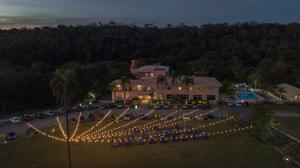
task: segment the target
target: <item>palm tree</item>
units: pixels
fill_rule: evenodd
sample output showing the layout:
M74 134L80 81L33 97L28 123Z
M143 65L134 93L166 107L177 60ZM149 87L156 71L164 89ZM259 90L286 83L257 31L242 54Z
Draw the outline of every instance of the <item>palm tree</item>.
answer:
M68 158L68 162L69 168L73 167L72 166L71 159L70 137L69 123L68 114L70 110L70 106L73 102L75 98L78 91L78 85L76 81L76 74L73 70L57 69L53 78L50 82L50 85L52 89L53 93L56 98L58 104L63 105L66 110L66 118L67 138L67 142Z
M178 74L174 71L172 71L171 76L171 80L173 91L173 96L175 97L176 92L176 88L178 81Z
M167 86L167 80L166 76L161 76L161 75L157 77L157 81L156 82L157 88L160 88L161 99L163 96L162 97L163 92L162 94L162 88L165 86Z
M117 87L115 84L112 83L108 85L107 88L108 90L112 92L112 99L115 100L116 99L116 95L115 91Z
M185 76L184 75L182 79L182 83L185 87L186 91L186 103L188 103L189 90L189 86L192 85L193 85L194 82L192 77Z
M130 87L130 78L126 76L122 76L121 79L121 84L123 92L123 96L124 102L125 104L127 100L126 97L126 91L128 91Z

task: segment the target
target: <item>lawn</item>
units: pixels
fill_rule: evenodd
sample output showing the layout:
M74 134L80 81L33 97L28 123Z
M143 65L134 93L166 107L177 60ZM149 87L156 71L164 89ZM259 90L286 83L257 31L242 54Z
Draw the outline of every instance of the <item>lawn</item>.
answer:
M155 167L160 168L170 167L174 168L191 167L220 168L263 168L267 167L278 168L292 168L291 164L283 160L279 154L273 151L271 147L258 142L249 135L247 131L239 134L214 136L206 140L201 139L175 143L170 142L166 144L152 144L112 147L108 144L82 143L72 144L73 166L82 168L89 167L96 168L100 167L111 168L122 168L126 167L133 168L151 168ZM0 145L0 157L1 167L8 167L6 168L19 167L25 168L28 167L48 168L57 167L66 167L66 144L51 140L39 135L32 136L21 138L14 142L6 144ZM214 129L221 129L220 125ZM224 125L225 128L233 125ZM213 132L213 127L208 130Z
M265 104L266 107L272 111L277 112L283 112L296 113L300 113L300 105L289 105L273 104Z
M300 117L276 117L276 119L280 124L279 129L280 129L289 134L292 136L296 137L296 138L300 139Z

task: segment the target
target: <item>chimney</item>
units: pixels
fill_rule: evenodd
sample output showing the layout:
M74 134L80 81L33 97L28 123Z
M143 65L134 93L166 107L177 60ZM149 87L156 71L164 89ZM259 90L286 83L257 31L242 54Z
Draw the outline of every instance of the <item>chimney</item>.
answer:
M131 60L130 72L133 74L135 74L135 70L138 66L138 60L136 59L132 59L134 60Z

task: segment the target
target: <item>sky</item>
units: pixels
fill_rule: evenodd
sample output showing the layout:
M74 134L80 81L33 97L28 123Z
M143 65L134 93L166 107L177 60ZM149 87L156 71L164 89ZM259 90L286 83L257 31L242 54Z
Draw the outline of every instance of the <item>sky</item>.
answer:
M71 25L69 24L77 25L88 24L94 22L101 22L105 23L111 21L119 23L129 24L134 23L141 26L145 24L154 24L159 26L163 26L167 24L172 24L176 25L182 23L189 25L200 25L210 23L233 23L249 21L275 23L283 23L300 22L300 0L0 0L0 28L8 28L15 27L17 28L25 26L29 27L40 26L52 26L60 24Z

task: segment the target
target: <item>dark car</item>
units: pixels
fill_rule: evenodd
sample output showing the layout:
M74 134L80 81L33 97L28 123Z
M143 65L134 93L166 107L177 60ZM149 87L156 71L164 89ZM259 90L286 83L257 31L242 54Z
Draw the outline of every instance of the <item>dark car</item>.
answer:
M45 118L45 114L44 114L40 112L41 113L37 113L36 116L36 118L40 119L44 119Z
M33 114L25 114L24 113L23 118L25 122L29 122L29 121L33 120L34 116Z
M5 140L13 140L17 139L17 136L15 132L8 132L5 137Z
M80 123L85 123L86 120L84 116L81 116L79 122Z
M87 121L90 122L95 121L95 114L94 116L91 112L88 116L88 117Z
M77 123L77 119L76 118L72 118L70 119L71 123L72 124L76 124Z

